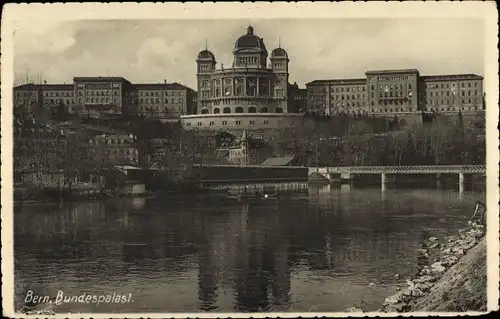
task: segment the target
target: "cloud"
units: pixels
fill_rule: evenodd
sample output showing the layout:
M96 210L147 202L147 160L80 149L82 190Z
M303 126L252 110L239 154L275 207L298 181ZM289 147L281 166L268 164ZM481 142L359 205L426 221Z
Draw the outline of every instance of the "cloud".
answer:
M484 32L481 20L449 19L375 19L285 20L215 20L113 20L66 22L34 21L21 21L16 25L15 44L15 62L17 70L28 64L33 72L41 72L51 82L69 82L75 76L101 76L106 75L123 76L134 82L146 82L179 81L191 87L196 87L196 57L208 41L208 49L214 53L219 67L222 62L227 68L233 63L232 49L237 38L245 33L248 25L252 25L256 34L263 38L269 52L277 46L280 38L282 47L288 52L290 59L290 80L301 85L314 79L361 77L369 69L417 68L424 74L469 73L483 73Z
M37 20L25 22L18 21L15 25L14 32L14 45L15 51L22 55L39 52L53 53L56 54L64 51L75 44L76 40L74 36L74 30L70 24L62 22L53 22Z

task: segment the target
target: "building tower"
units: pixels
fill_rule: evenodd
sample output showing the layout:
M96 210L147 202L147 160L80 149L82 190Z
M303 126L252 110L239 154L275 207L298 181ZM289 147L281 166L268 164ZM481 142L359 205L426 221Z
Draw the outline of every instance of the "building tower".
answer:
M233 51L234 61L233 63L235 67L264 68L266 68L268 53L264 43L263 39L254 34L254 30L252 26L247 27L247 34L242 36L238 38L235 44Z
M211 86L211 81L212 73L215 71L216 63L215 57L212 52L211 52L205 48L205 50L201 51L198 55L196 62L197 62L197 90L198 94L197 103L197 110L193 113L196 113L200 110L208 106L212 91Z
M274 96L277 100L278 105L276 106L277 110L281 109L284 113L288 112L287 107L288 85L288 76L289 78L288 67L289 59L286 51L279 46L279 47L273 50L270 58L271 64L271 68L273 72L274 76Z

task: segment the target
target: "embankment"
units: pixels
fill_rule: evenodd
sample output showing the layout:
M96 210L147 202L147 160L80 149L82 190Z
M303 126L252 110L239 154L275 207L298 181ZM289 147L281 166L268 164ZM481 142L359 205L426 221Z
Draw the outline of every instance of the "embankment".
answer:
M433 261L422 267L416 275L406 280L407 287L394 295L386 298L380 312L449 312L486 311L486 281L486 248L485 227L475 222L469 222L467 228L460 230L458 236L450 236L441 241L435 237L428 238L425 247L421 248L421 253Z

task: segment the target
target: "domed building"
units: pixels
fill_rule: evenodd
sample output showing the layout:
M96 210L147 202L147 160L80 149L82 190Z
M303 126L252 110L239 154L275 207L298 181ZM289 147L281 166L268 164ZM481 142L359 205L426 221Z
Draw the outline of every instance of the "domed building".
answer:
M197 102L195 114L182 117L182 123L187 128L193 128L215 130L255 130L269 128L276 128L282 125L294 124L301 115L289 113L288 104L288 70L289 60L287 52L282 47L274 48L268 60L268 52L263 39L254 33L253 27L249 26L246 33L238 38L234 45L232 66L226 67L221 63L220 68L216 68L217 63L215 55L206 49L199 53L196 60L197 70Z

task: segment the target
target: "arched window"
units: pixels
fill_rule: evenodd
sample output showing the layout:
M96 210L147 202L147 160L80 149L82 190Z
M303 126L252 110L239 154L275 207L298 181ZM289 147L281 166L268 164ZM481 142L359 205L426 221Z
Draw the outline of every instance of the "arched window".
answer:
M214 114L219 114L220 113L220 109L219 108L215 108L213 111Z
M278 113L283 113L283 109L278 107L279 108L276 108L275 112Z
M261 109L261 113L268 113L269 112L267 107L262 107Z
M231 113L231 111L229 107L225 107L223 110L223 113Z
M243 113L243 107L236 107L235 109L235 113Z
M249 107L248 109L248 113L256 113L256 108L254 107Z
M202 109L201 112L201 114L208 114L209 113L208 109Z

